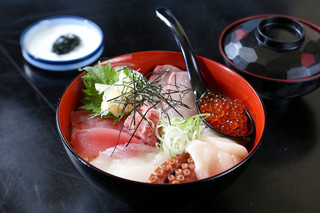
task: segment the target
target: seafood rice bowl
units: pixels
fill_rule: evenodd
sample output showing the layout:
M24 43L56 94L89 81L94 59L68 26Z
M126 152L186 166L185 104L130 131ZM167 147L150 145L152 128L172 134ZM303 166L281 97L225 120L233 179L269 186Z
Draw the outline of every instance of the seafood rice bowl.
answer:
M197 57L199 67L206 81L211 88L229 97L237 103L236 107L239 111L246 109L251 115L256 127L255 136L249 141L236 141L219 135L207 127L202 121L213 115L209 113L198 114L193 93L181 54L176 52L157 51L135 53L119 56L107 61L99 62L95 67L85 67L84 72L71 82L62 96L57 109L57 124L62 142L71 160L78 169L87 179L106 191L126 201L137 204L153 203L158 200L173 193L188 194L192 197L216 195L233 181L245 168L260 143L264 129L265 121L264 107L259 97L251 86L241 77L227 67L205 58ZM220 113L219 123L235 133L237 127L221 114L233 114L228 117L234 117L240 125L245 125L246 118L240 117L239 112L231 111ZM228 100L212 100L221 104L233 104Z

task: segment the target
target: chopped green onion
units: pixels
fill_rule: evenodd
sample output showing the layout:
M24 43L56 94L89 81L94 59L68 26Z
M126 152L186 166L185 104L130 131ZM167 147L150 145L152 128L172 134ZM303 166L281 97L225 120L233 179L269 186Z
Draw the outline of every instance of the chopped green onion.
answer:
M185 119L177 117L171 118L164 118L160 119L158 126L156 130L156 135L160 141L160 145L158 145L163 152L168 154L174 157L179 154L182 154L187 146L191 141L199 139L200 135L199 125L201 121L207 118L211 114L201 114L195 115L191 117L185 118ZM161 131L161 133L158 132Z

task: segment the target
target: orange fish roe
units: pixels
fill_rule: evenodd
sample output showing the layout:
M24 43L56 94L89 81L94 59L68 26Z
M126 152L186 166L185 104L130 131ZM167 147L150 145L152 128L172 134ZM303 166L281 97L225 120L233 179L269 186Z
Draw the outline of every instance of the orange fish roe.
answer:
M210 91L201 98L198 103L201 113L210 113L210 116L206 120L209 124L221 132L228 135L235 136L243 136L247 134L249 130L248 125L250 125L248 118L244 110L244 106L241 100L237 99L231 100L222 96L222 95Z

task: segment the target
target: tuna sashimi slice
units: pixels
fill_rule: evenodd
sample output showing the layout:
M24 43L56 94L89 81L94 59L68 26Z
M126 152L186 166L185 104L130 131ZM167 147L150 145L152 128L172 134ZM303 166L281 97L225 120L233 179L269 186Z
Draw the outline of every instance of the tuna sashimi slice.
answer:
M127 132L120 132L119 130L104 128L93 128L91 129L75 129L72 133L71 140L71 144L76 153L80 155L83 158L88 159L96 157L99 155L99 152L102 152L111 147L113 147L119 144L124 144L128 143L131 137ZM133 136L130 143L142 143L140 140Z
M159 65L153 70L152 74L149 79L150 82L156 81L157 83L165 87L168 83L169 78L172 72L181 72L183 71L174 66L170 65Z
M151 109L152 105L150 104L145 103L139 108L139 112L136 112L132 111L132 112L127 118L124 123L124 125L128 130L129 128L130 133L142 140L146 145L155 146L156 141L157 143L157 138L155 133L158 121L159 121L160 115L160 111L156 109L152 108Z
M187 91L189 88L189 90L186 94L180 93L175 93L171 94L172 99L176 100L180 100L183 103L189 107L181 106L175 106L175 110L171 108L167 111L168 115L171 117L175 117L179 116L179 113L185 117L190 117L194 115L198 114L195 103L195 99L194 94L192 89L191 91L191 84L187 72L172 72L168 80L167 90L169 91L171 90L175 91L179 89L179 90L183 90Z
M106 128L120 130L122 127L125 119L121 119L119 122L115 123L113 118L103 118L102 120L100 116L95 116L97 117L90 118L89 115L91 112L86 110L80 110L78 111L73 111L71 117L71 121L73 129L82 129L101 128Z
M174 66L170 65L158 65L154 70L149 80L151 81L157 79L158 84L162 85L164 89L165 89L169 92L172 99L183 103L189 107L181 106L174 106L174 109L170 107L165 103L162 104L162 108L166 111L167 115L171 117L180 117L181 115L184 117L189 117L194 115L198 113L196 109L195 100L193 92L191 89L191 84L189 80L188 73ZM181 92L174 92L178 90L184 90L186 94L184 94ZM161 81L160 79L161 76Z

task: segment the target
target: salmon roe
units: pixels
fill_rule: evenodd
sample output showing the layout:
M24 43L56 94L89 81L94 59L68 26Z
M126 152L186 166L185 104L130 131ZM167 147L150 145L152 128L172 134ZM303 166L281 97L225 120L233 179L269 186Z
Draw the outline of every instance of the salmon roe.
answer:
M201 98L198 103L201 113L210 113L210 116L206 120L209 124L221 132L228 135L235 136L243 136L247 134L249 130L249 126L248 118L244 110L244 106L241 100L237 99L231 100L222 96L223 95L215 93L210 91Z

